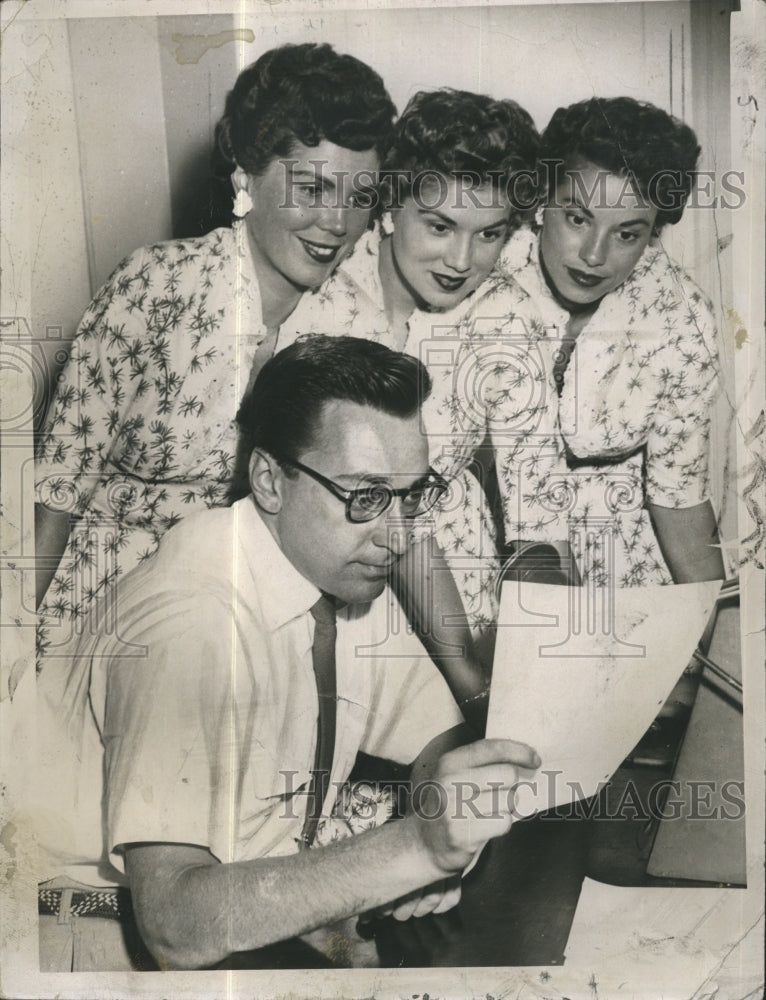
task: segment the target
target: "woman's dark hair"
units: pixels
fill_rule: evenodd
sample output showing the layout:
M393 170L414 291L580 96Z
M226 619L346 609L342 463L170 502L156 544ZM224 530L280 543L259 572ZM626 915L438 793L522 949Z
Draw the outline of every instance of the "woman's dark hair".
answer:
M426 369L418 359L392 350L377 342L361 338L315 335L301 338L272 357L262 368L238 412L237 421L246 440L242 443L249 454L257 446L277 458L297 458L310 446L325 404L334 400L348 401L404 418L414 415L431 390L431 381Z
M653 105L626 97L594 98L556 110L542 135L540 151L541 174L547 175L548 195L554 194L559 163L569 168L575 158L585 160L611 173L630 178L643 196L658 212L655 224L657 230L666 223L674 224L680 219L695 181L695 172L700 150L695 133L689 126Z
M227 96L224 114L217 125L213 164L214 174L227 178L237 165L254 177L260 175L275 158L289 156L296 142L312 147L324 140L357 151L375 148L382 156L389 142L396 110L380 76L363 62L349 55L338 54L329 44L287 44L270 50L241 72L233 88Z
M539 138L531 116L513 100L495 100L485 95L444 88L434 91L420 91L413 96L396 124L393 140L383 163L383 203L386 208L398 208L422 180L434 175L463 177L473 186L490 183L507 194L517 212L527 212L535 206L535 171Z

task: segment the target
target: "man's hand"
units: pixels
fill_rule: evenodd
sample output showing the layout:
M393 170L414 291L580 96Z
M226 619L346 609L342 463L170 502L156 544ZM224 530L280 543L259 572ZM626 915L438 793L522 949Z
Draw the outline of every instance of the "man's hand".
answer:
M416 827L416 835L433 864L447 875L463 870L488 840L507 833L513 821L513 791L519 777L518 768L535 769L541 764L538 755L526 745L503 739L484 739L450 751L440 757L431 778L414 785L407 821Z
M421 917L431 913L443 913L457 905L461 896L461 875L455 875L411 893L391 903L364 914L360 919L363 923L390 916L399 921L405 921L413 917Z
M442 897L436 883L462 871L485 841L507 832L512 822L513 788L520 768L536 769L541 761L529 747L506 740L484 740L449 750L437 758L420 755L411 812L403 819L317 849L289 855L221 863L205 846L146 841L124 844L126 868L139 930L150 951L168 968L207 968L233 953L259 948L393 901L400 917L444 910L456 900L456 887L447 886ZM445 741L459 738L460 728L442 735ZM416 892L425 882L427 890Z

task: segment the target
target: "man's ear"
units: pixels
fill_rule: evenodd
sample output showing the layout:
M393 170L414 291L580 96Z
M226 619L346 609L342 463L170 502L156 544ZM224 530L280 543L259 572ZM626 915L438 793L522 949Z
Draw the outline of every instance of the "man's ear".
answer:
M282 495L283 471L276 459L267 452L260 449L254 449L251 454L249 464L249 480L252 493L259 507L269 514L278 514L282 508Z

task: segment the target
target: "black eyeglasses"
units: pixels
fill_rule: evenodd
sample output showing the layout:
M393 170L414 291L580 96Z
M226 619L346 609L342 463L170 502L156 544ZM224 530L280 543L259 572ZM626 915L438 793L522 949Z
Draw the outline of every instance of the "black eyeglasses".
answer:
M391 505L396 497L400 498L404 517L413 518L427 513L449 489L445 479L431 469L423 480L408 488L395 489L385 481L372 481L367 486L352 490L348 490L309 467L291 458L280 456L280 461L305 473L318 482L346 505L346 517L353 523L361 523L373 520L383 514Z

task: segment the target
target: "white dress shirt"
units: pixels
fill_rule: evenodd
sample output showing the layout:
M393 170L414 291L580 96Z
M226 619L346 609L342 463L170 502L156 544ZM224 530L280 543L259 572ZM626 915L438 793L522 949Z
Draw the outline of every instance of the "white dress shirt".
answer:
M194 514L167 534L157 554L123 579L117 593L117 627L109 634L83 635L74 662L64 670L46 669L41 676L41 715L48 719L44 765L49 793L61 816L53 856L90 865L101 852L102 874L108 881L115 873L103 868L106 858L122 869L121 845L133 842L174 842L206 846L222 863L296 852L307 801L305 794L314 760L318 706L311 656L314 622L309 610L320 592L287 561L249 497L232 506ZM432 738L463 721L444 681L410 627L388 589L374 603L340 610L336 651L338 703L334 763L324 811L327 815L359 751L409 764ZM105 843L100 836L102 743L105 750ZM94 880L83 868L76 873L81 882Z

